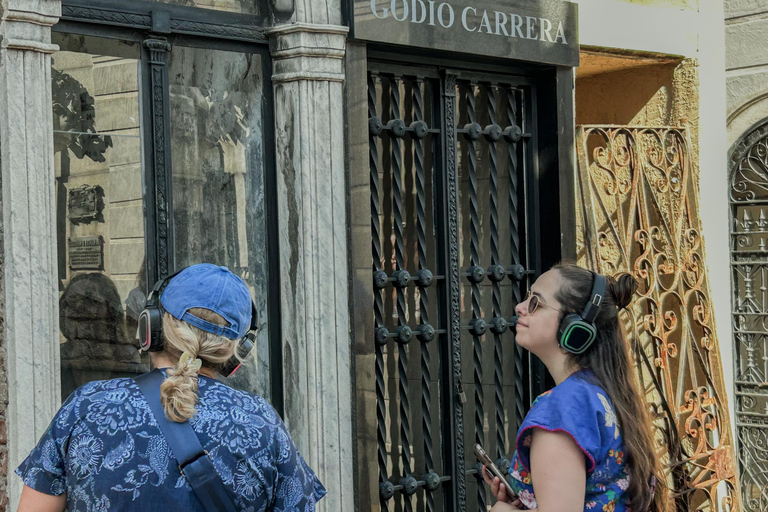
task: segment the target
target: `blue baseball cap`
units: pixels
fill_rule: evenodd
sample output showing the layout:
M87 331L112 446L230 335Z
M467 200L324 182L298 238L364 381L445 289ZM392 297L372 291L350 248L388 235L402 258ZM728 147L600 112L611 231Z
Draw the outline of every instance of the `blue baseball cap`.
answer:
M162 292L160 299L163 308L174 317L207 332L233 339L243 338L249 331L251 326L252 304L251 295L244 281L225 267L206 263L189 266L171 279ZM193 308L204 308L219 314L228 322L230 326L220 326L199 318L188 312Z

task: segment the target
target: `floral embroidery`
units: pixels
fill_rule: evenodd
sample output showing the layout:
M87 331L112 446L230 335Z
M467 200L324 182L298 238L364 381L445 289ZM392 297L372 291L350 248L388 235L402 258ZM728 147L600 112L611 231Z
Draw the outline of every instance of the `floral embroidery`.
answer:
M510 474L513 478L525 484L531 484L530 474L523 466L518 458L515 458L514 464L514 468Z
M596 393L605 410L605 427L613 427L614 439L618 439L619 435L620 435L618 427L615 413L610 403L606 397L600 393Z
M536 398L532 404L532 407L536 405L537 401L538 403L540 399L545 397L551 394L553 390L549 390L542 393Z
M527 508L537 508L533 488L533 476L525 469L529 458L533 428L565 432L570 435L583 452L588 469L585 495L584 510L591 512L627 512L626 493L629 483L623 443L613 407L604 391L591 380L589 372L579 372L550 391L539 396L529 412L519 430L516 446L509 472L509 484ZM590 467L594 460L594 468Z
M67 494L67 509L71 512L101 512L127 510L155 510L158 503L174 503L174 509L195 512L203 511L189 484L183 476L139 389L131 379L115 379L110 381L92 382L78 389L64 404L34 450L16 471L27 486L51 495ZM312 512L326 491L298 452L279 416L263 398L250 395L201 376L198 382L199 395L198 414L189 421L213 460L215 469L231 492L238 510L260 512L271 506L270 511Z
M537 502L533 493L533 492L526 489L521 491L518 496L523 504L529 509L538 508Z
M624 455L623 451L617 450L613 450L613 449L609 451L609 457L613 457L615 460L616 464L621 465L622 465L623 461L623 457Z

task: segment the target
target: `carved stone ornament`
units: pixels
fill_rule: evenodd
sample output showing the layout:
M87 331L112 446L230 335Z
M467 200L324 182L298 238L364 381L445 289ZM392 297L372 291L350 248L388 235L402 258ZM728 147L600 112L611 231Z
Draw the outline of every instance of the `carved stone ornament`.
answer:
M69 221L76 225L82 223L88 224L94 221L104 223L103 211L104 207L104 192L101 186L82 185L81 187L70 189L68 195L68 203Z

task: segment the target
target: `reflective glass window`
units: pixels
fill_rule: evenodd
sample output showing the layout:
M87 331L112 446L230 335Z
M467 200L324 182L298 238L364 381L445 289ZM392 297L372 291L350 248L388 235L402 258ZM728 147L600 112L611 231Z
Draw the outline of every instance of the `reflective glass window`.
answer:
M156 122L147 110L151 103L142 89L142 70L147 69L140 43L54 32L53 40L61 49L52 56L52 99L56 181L62 392L64 398L79 386L93 380L138 375L149 369L149 357L138 350L138 319L150 287L146 277L158 271L147 267L147 239L154 237L153 226L145 221L144 186L152 186L153 173L142 167L153 163L142 155L143 141L164 132L159 127L141 124ZM264 186L264 54L173 46L168 57L168 88L171 139L173 264L176 269L202 261L226 266L245 280L255 301L261 322L255 352L231 380L231 385L270 397L267 249Z
M269 397L269 364L267 306L267 244L265 224L263 118L263 57L258 54L173 46L169 60L171 114L172 180L175 262L176 268L200 262L209 262L226 266L245 280L255 300L260 320L260 326L255 354L233 377L233 385Z
M92 380L135 375L148 369L148 358L138 353L137 320L143 305L145 289L145 240L142 195L142 156L139 88L140 48L138 44L100 38L54 33L54 41L62 49L53 55L51 69L60 300L60 325L62 392L65 397L80 385Z
M264 14L265 9L262 6L264 0L154 0L163 3L195 7L227 12L254 15Z

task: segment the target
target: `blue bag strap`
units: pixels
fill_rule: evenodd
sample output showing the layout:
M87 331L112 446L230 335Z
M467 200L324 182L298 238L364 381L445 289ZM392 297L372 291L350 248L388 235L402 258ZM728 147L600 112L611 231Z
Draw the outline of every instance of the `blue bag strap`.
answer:
M178 423L167 419L161 401L160 387L165 378L160 370L156 369L134 379L143 394L158 425L179 465L182 475L186 478L206 512L234 512L236 508L221 478L215 470L212 460L209 455L203 448L196 434L188 421Z

